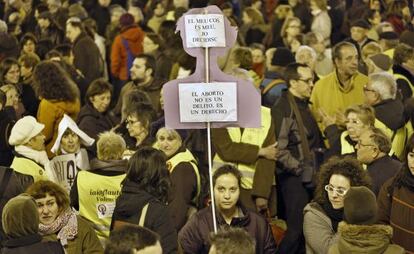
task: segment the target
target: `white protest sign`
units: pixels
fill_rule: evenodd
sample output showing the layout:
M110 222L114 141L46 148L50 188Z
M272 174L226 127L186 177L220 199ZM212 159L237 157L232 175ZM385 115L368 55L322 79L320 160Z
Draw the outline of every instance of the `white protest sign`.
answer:
M179 95L180 117L180 122L232 122L237 121L237 86L235 82L218 82L214 83L185 83L179 84Z
M186 45L188 48L201 47L226 47L225 38L225 33L224 16L220 14L205 14L203 15L185 15L185 23Z
M75 154L68 154L64 155L61 155L57 156L52 159L50 164L56 176L59 183L67 189L70 190L70 189L73 184L78 171L76 165Z

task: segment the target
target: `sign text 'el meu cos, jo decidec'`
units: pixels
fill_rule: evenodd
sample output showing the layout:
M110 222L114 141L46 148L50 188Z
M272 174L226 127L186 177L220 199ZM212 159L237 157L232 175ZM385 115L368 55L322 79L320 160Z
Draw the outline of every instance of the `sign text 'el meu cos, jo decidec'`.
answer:
M202 14L198 15L185 15L186 43L188 48L201 47L225 47L225 35L224 16L220 14Z

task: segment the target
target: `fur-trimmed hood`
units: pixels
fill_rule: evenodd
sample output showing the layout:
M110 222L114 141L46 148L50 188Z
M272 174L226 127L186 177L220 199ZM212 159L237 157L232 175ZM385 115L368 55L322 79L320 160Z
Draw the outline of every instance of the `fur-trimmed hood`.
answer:
M391 253L404 253L404 249L397 245L394 245L390 243L392 237L393 231L392 227L388 225L382 225L378 224L372 225L351 225L343 221L338 224L338 232L340 233L340 237L337 243L332 247L328 253L332 254L335 253L347 254L354 253L374 254Z

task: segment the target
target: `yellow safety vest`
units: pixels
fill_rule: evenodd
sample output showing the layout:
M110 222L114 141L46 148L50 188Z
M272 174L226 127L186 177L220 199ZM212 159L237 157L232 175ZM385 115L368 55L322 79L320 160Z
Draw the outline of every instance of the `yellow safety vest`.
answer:
M374 126L379 129L381 129L384 133L386 135L390 138L391 142L392 151L399 159L403 160L404 152L405 147L408 140L408 139L413 132L412 126L410 122L408 122L402 127L395 132L395 133L383 123L380 120L376 119L375 120Z
M93 227L101 241L105 239L108 239L110 230L109 230L116 200L120 194L121 190L121 183L127 174L123 174L115 176L106 176L93 173L86 171L79 171L77 177L77 185L79 200L79 214L93 223Z
M353 145L348 142L345 138L349 135L348 132L349 131L343 131L341 134L340 140L341 142L341 155L347 154L351 154L355 152L355 149Z
M401 74L395 73L393 75L395 79L395 80L400 79L405 80L409 85L414 96L414 87L413 85L408 78Z
M227 128L230 137L233 142L242 143L246 143L262 147L265 140L268 134L271 124L271 116L270 109L265 107L261 107L261 128L245 128L242 135L240 128ZM223 164L232 164L236 166L242 174L241 185L244 189L252 189L253 185L253 180L256 166L256 162L252 164L244 164L240 163L236 164L223 161L217 153L214 158L214 164L213 166L215 170Z
M183 152L178 153L168 160L167 163L171 166L170 173L172 173L178 164L182 162L187 162L191 164L193 169L196 176L197 186L197 191L196 195L193 199L193 202L196 202L199 196L201 189L201 180L197 164L196 165L196 160L192 153L187 149Z
M39 165L33 161L27 158L21 157L15 157L10 167L15 171L23 174L32 176L34 180L34 182L41 180L49 180L45 170Z

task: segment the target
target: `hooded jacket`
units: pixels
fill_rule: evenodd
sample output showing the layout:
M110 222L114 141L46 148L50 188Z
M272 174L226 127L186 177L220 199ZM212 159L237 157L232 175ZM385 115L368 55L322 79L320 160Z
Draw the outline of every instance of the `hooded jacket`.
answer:
M341 222L338 227L338 231L340 235L338 242L329 249L328 254L355 254L359 253L368 254L401 254L405 253L404 249L398 245L391 244L392 232L393 232L391 227L387 225L354 225Z
M132 54L136 56L143 51L143 45L144 33L141 28L137 26L133 26L125 29L118 35L115 38L112 45L111 56L111 72L113 76L121 80L128 80L127 52L122 42L122 37L128 42L128 46Z
M270 228L266 220L259 215L244 208L239 206L240 210L243 215L241 217L233 218L229 226L217 210L216 212L218 228L233 227L237 227L244 228L256 241L256 254L271 254L276 253L276 245ZM206 207L194 215L191 219L182 229L179 234L179 242L183 249L184 253L189 253L208 254L210 247L209 237L210 233L214 231L213 226L212 210L211 207Z
M2 214L2 218L4 230L8 238L4 243L4 247L1 251L2 254L7 253L20 254L29 253L34 254L55 253L57 254L64 253L62 246L57 242L42 242L42 237L38 234L39 224L39 218L36 204L32 197L26 194L22 194L10 200L5 206Z
M3 193L0 193L0 214L1 214L6 203L12 198L24 192L25 189L33 183L33 177L19 173L14 171L10 168L0 168L0 183L5 184L5 188ZM5 239L5 235L3 229L2 222L0 222L0 243ZM7 174L10 174L8 182L6 179Z
M53 157L52 156L51 149L54 144L58 134L58 126L65 113L73 119L77 119L76 118L80 110L80 103L78 99L74 102L66 101L53 101L45 99L42 99L39 105L37 116L38 122L44 124L45 126L43 133L45 136L45 143L49 158Z
M164 253L168 254L177 252L177 235L172 218L167 208L168 207L150 194L139 188L137 184L126 179L122 188L122 194L117 198L115 209L112 217L111 230L113 230L115 222L119 221L134 224L138 224L143 207L147 204L149 204L144 223L144 226L160 235L161 240L160 241Z

